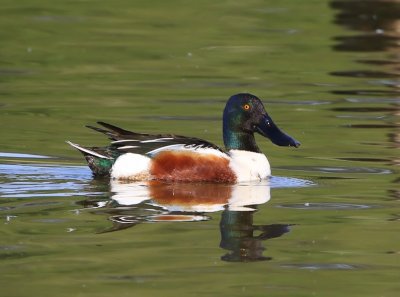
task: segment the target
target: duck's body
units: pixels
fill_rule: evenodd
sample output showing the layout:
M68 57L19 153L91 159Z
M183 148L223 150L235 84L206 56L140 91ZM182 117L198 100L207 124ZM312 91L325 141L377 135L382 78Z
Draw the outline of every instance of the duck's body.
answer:
M162 151L153 156L146 156L129 153L123 155L116 160L111 170L111 177L115 179L138 180L148 179L191 182L219 182L232 183L253 180L257 180L264 179L270 175L270 165L265 155L257 153L235 150L225 153L208 149L197 148L187 149L182 148L177 151Z
M83 153L94 175L99 176L109 175L112 179L125 180L157 180L195 182L212 182L233 183L264 179L271 175L270 165L265 155L260 151L255 142L254 131L270 138L276 145L292 146L299 147L298 142L278 129L266 112L260 100L255 96L248 94L239 94L231 97L226 105L223 118L223 130L225 150L207 141L197 138L173 135L154 135L131 132L103 122L98 123L107 129L88 126L90 128L108 135L112 142L108 147L101 148L97 147L86 148L70 142L68 143Z

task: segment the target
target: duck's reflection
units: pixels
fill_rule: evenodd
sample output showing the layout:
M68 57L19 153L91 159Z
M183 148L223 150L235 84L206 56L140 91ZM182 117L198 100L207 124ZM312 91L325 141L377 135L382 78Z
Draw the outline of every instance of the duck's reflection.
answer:
M111 200L105 201L93 201L87 200L81 203L94 212L107 214L113 226L101 232L111 232L126 229L144 222L181 221L191 222L209 220L212 213L222 211L220 226L221 238L220 247L230 251L220 259L227 261L258 261L272 259L263 255L264 250L263 241L280 236L289 231L290 224L253 225L253 217L258 205L266 203L270 198L270 188L269 181L235 185L220 184L166 183L157 182L137 183L123 183L112 181L111 186Z
M127 206L138 205L144 202L151 205L159 207L170 212L213 212L225 209L226 207L232 210L255 210L252 208L247 205L257 205L265 203L270 200L270 190L269 181L245 184L232 185L228 184L198 183L166 183L154 181L142 183L124 183L113 181L111 182L112 200L119 205L123 205Z
M252 261L260 261L273 259L270 257L262 256L265 249L262 241L273 238L279 237L290 231L290 225L286 224L256 225L253 224L253 216L254 212L224 210L220 222L221 240L220 247L229 251L231 251L220 258L225 261L237 262ZM254 234L258 231L259 235Z

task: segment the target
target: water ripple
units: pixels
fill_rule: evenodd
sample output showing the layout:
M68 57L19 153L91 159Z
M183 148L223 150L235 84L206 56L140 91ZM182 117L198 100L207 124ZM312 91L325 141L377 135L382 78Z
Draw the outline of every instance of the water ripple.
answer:
M8 153L0 152L0 158L18 158L35 159L47 159L52 158L52 157L41 155L26 154L14 153Z
M341 263L306 263L302 264L287 264L281 265L281 267L288 268L294 268L308 270L348 270L359 269L360 267L356 265Z
M75 180L80 181L87 180L91 179L91 175L90 170L88 170L86 166L76 166L54 165L29 165L7 164L0 164L0 175L17 181L32 180Z
M270 187L273 188L284 188L309 187L315 185L313 182L308 180L290 177L274 176L273 175L270 179Z
M0 187L0 197L5 198L21 198L44 197L65 197L82 194L87 195L94 195L99 193L93 192L85 192L88 182L92 180L90 170L83 166L65 166L43 165L0 164L0 180L2 180Z
M283 167L279 167L279 169L282 169L298 171L314 172L325 173L333 173L354 174L390 174L393 172L390 170L381 168L363 167L328 167L300 166L287 166Z
M360 204L340 203L287 203L289 204L284 204L276 205L276 207L281 208L288 208L306 210L343 210L364 209L368 209L374 206L372 206Z
M42 164L38 165L26 164L22 165L18 164L0 164L0 180L2 180L0 187L0 197L5 198L22 198L45 197L66 197L78 195L95 196L103 194L110 189L108 182L100 182L98 187L93 187L93 179L90 170L85 166L77 166L55 165ZM288 177L274 176L270 180L265 181L267 186L273 188L309 187L315 184L310 181L302 179ZM247 184L241 185L246 186Z

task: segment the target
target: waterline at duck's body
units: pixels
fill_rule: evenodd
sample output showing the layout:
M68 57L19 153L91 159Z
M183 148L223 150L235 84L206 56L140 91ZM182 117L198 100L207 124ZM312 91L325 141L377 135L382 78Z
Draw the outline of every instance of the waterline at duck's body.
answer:
M222 154L218 151L214 152L202 152L203 148L195 151L167 151L161 152L152 158L137 154L129 153L120 156L115 162L111 170L111 175L112 179L137 181L144 180L158 180L188 182L216 182L231 183L260 180L267 178L271 173L269 162L264 154L240 150L233 150L229 151L229 155Z

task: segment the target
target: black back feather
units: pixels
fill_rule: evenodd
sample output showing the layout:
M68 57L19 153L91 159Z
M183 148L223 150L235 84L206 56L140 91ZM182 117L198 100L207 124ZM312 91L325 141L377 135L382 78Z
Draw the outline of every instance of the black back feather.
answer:
M110 149L114 149L122 153L130 152L135 153L144 154L163 147L171 145L182 145L188 148L211 148L227 154L227 152L211 142L199 138L170 134L156 134L138 133L126 130L116 126L100 121L97 123L107 129L105 129L88 125L87 127L93 130L107 135L112 142L110 148Z

